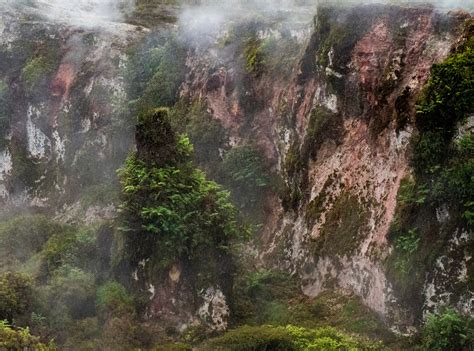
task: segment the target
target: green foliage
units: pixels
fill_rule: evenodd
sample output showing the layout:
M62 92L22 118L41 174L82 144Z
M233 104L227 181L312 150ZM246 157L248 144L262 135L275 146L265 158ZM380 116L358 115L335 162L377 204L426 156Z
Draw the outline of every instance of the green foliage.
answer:
M95 312L95 305L96 289L94 275L72 266L64 265L57 269L48 284L43 285L39 288L40 312L49 318L51 323L56 324L52 326L58 330L66 328L71 319L79 319L92 316ZM51 306L57 306L57 309L51 309Z
M30 58L30 59L23 68L21 74L21 80L24 85L26 90L29 94L33 94L45 81L55 68L55 66L49 61L47 57L43 56L38 56Z
M115 281L109 281L104 284L98 288L97 293L97 297L96 302L99 310L103 313L110 313L116 315L127 313L133 313L134 308L133 304L133 300L128 293L125 288L119 283Z
M401 180L395 219L391 226L390 239L395 248L387 261L388 273L402 302L416 309L421 302L420 292L424 278L438 257L447 254L446 247L448 240L458 228L469 230L472 225L472 216L474 193L474 160L472 132L463 126L467 117L474 112L474 102L472 98L474 87L474 48L471 34L466 32L467 41L458 45L457 49L443 62L432 67L431 76L422 93L417 106L416 125L419 132L413 139L413 148L412 163L414 170L414 177ZM439 224L436 211L439 207L449 211L449 217Z
M47 275L53 274L55 270L64 266L72 266L84 269L93 269L92 265L95 263L90 259L96 256L96 231L92 228L82 228L78 230L71 228L67 228L59 233L51 236L43 248L41 254Z
M282 351L331 351L348 350L352 351L363 350L383 350L382 345L365 340L352 337L329 327L314 329L308 329L290 325L284 327L262 326L249 327L251 326L243 326L229 331L225 334L210 341L200 350L253 351L275 350Z
M28 328L25 329L21 328L14 328L4 321L0 321L0 350L13 351L19 350L26 351L53 351L57 350L55 346L52 342L48 345L45 345L40 342L38 338L31 335Z
M56 233L61 233L65 230L63 226L52 221L41 215L21 215L9 219L0 223L0 271L8 270L18 268L18 263L23 263L32 256L41 251L42 247L51 236Z
M119 172L123 189L123 202L121 207L128 258L135 263L144 258L150 258L155 250L159 250L160 255L152 255L159 266L166 267L174 262L181 260L198 261L203 258L205 252L227 252L230 241L241 234L236 223L236 211L229 201L229 194L214 182L206 180L205 175L193 166L191 159L192 147L187 137L175 135L171 129L166 111L160 110L143 116L137 129L138 151L127 159L125 167ZM156 157L150 157L152 151Z
M177 100L177 95L179 87L184 78L185 68L186 49L173 37L160 39L161 43L157 47L152 45L137 49L131 54L126 73L128 84L128 90L130 97L134 100L132 104L136 106L138 111L142 112L160 106L172 106Z
M424 185L417 186L415 180L411 177L407 177L401 180L399 190L397 196L397 201L400 206L405 207L420 205L424 204L426 202L429 192L428 188Z
M264 269L248 272L237 277L235 284L234 318L236 322L248 324L262 324L266 323L279 324L285 324L289 322L290 314L288 308L288 301L292 298L299 295L299 290L298 285L294 278L283 272Z
M207 345L202 348L203 351L216 351L220 350L224 351L262 351L269 350L290 351L294 351L298 350L290 333L283 328L267 326L257 326L253 327L247 326L243 326L229 331L222 336L216 338L210 341Z
M28 312L31 306L33 299L33 293L31 281L27 276L16 273L5 273L0 276L0 320L7 320L11 321Z
M422 344L419 348L420 351L454 351L471 350L474 343L474 319L471 317L463 317L455 311L451 309L446 309L438 314L430 314L426 323L422 330Z
M412 229L410 230L409 230L407 235L397 237L395 241L395 248L400 251L407 254L412 254L416 252L419 246L420 239L416 229Z
M95 351L100 349L99 344L100 337L101 331L101 325L96 317L91 317L89 318L82 319L72 324L68 332L68 337L61 349L64 350L91 351Z
M219 149L223 146L225 137L225 132L220 122L213 118L211 114L207 112L206 105L203 101L197 100L191 104L191 105L184 114L185 118L184 124L186 125L184 132L185 131L194 147L194 161L201 167L205 167L206 173L208 174L218 168L218 164L221 160Z
M467 132L461 139L454 143L453 138L459 123L463 122L468 114L474 112L474 103L472 96L474 89L474 46L472 42L468 42L457 51L441 63L433 66L431 77L417 106L417 112L416 125L420 133L415 140L413 163L419 182L431 183L430 192L431 202L445 201L463 205L470 202L474 197L473 187L474 169L473 137L471 132Z
M262 73L265 66L265 57L264 53L262 49L262 40L252 37L247 40L244 45L243 56L245 63L245 69L247 73L251 74L258 75Z
M125 351L149 349L152 345L152 332L147 328L145 324L139 323L133 316L125 314L120 316L114 317L107 320L104 326L100 344L102 347L98 348L102 350L119 351Z
M417 115L416 124L421 133L428 132L441 133L440 137L447 141L452 137L456 124L464 119L467 113L474 111L474 102L472 98L474 87L474 47L467 46L462 52L456 53L447 58L444 62L433 66L430 79L425 88L424 93L422 98L417 106Z
M275 186L271 182L271 173L269 164L264 158L260 151L254 147L249 145L244 145L235 147L225 154L220 170L222 182L231 190L233 200L245 214L256 216L262 212L262 202L266 194Z

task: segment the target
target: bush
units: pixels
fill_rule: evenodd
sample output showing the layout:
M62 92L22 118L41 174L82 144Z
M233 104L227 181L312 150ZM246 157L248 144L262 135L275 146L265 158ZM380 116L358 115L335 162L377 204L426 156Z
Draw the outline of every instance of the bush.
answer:
M472 350L472 346L474 345L474 319L471 317L463 317L455 311L451 309L447 309L438 314L433 314L429 315L426 323L422 331L422 344L419 350L422 351L453 351Z
M41 254L46 270L46 275L53 275L56 269L66 265L73 267L78 267L85 270L93 270L96 263L97 252L96 241L96 232L91 228L85 228L77 229L70 227L66 227L62 233L56 234L51 237L44 246Z
M204 174L193 166L191 160L193 148L187 137L176 135L170 124L167 110L160 109L141 116L137 129L137 152L129 157L124 168L119 171L123 190L123 202L121 206L123 229L127 250L126 255L134 265L143 259L152 258L159 267L166 267L177 261L199 262L206 256L205 252L209 253L205 260L217 253L226 255L230 241L242 235L236 223L236 211L229 201L229 194L217 184L207 180ZM155 254L158 249L161 255Z
M33 301L33 293L31 281L27 276L15 273L5 273L0 276L0 320L7 320L11 321L25 314L29 311Z
M160 106L171 106L176 102L179 88L184 79L185 67L186 50L178 41L171 37L166 39L162 46L151 48L143 48L132 55L128 65L126 75L129 82L128 90L131 97L136 99L135 102L139 111L143 111Z
M62 233L65 228L61 225L53 222L42 215L21 215L0 223L0 270L12 268L16 266L18 262L23 263L36 253L40 252L46 241L55 233Z
M250 74L259 75L263 72L265 65L265 57L264 52L262 49L262 40L254 38L248 38L244 45L243 56L245 63L245 71Z
M14 328L4 321L0 321L0 350L8 350L15 351L13 350L32 351L53 351L57 350L52 341L49 345L45 345L40 342L38 337L35 337L31 335L28 329L18 328Z
M109 281L104 284L98 288L97 293L97 297L96 301L98 309L103 313L117 315L125 313L133 313L134 308L133 305L133 299L129 295L124 287L119 283L115 281Z
M261 326L252 327L248 326L243 326L229 331L225 334L212 340L199 349L205 351L209 350L242 351L319 351L364 350L368 351L373 350L382 350L385 348L379 343L374 343L369 340L352 337L333 328L328 327L315 329L308 329L289 325L285 327Z
M272 350L277 351L294 351L299 350L295 344L294 339L290 333L283 328L279 328L268 326L259 326L253 327L247 326L243 326L229 331L225 334L212 340L201 349L204 351L216 351L220 350L225 351L268 351Z
M49 284L43 286L39 289L41 300L41 311L45 316L53 318L49 321L60 328L65 327L64 323L60 321L63 319L68 320L69 318L76 319L81 319L95 315L95 298L96 294L95 281L93 274L85 272L78 268L67 265L64 265L56 270ZM51 306L57 306L56 310L51 308Z

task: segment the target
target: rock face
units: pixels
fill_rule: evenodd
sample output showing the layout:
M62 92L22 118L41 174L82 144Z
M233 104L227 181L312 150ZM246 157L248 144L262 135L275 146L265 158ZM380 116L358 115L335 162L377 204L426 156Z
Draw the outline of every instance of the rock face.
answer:
M258 264L286 269L300 278L302 291L312 298L333 285L352 291L390 324L400 329L415 322L417 317L441 303L451 303L466 312L472 311L473 292L467 288L460 294L452 294L453 281L470 279L467 265L472 258L467 255L449 255L472 244L472 232L453 232L449 247L426 278L423 307L417 310L402 304L387 275L385 263L392 250L388 240L390 225L394 219L400 181L410 174L410 138L414 130L414 106L418 94L429 77L431 66L445 58L460 35L460 25L469 15L461 13L441 14L432 9L371 5L345 9L320 7L313 24L250 20L220 28L210 40L188 42L187 73L179 94L182 99L206 101L208 112L225 128L229 145L254 144L261 150L283 181L281 196L269 195L265 201L266 218L255 253ZM147 34L132 26L122 26L120 30L94 30L40 22L34 16L19 22L13 13L3 9L0 13L0 82L9 87L9 119L0 144L0 197L3 204L47 208L65 220L76 220L83 215L80 204L86 202L82 195L114 184L114 175L132 145L134 122L127 109L122 70L128 45ZM229 312L225 297L217 286L202 292L203 304L196 313L216 330L224 329ZM175 268L161 288L150 284L150 318L177 307L173 287L181 278ZM114 207L106 203L86 210L88 224L96 218L113 218ZM191 321L194 316L184 315L175 314L180 321ZM36 70L42 70L46 78L36 79ZM440 223L447 214L439 208Z
M286 184L281 205L269 198L268 220L262 234L264 241L259 247L258 259L262 264L283 267L300 277L303 292L312 297L335 285L354 292L371 308L379 313L389 324L403 328L403 324L411 324L420 311L408 311L406 306L401 305L385 272L385 262L392 249L387 239L391 222L394 218L400 181L411 173L409 162L410 138L413 132L414 105L418 94L429 77L431 66L445 58L460 34L458 30L466 15L456 14L442 15L431 9L420 9L385 6L363 6L345 10L320 7L312 33L302 30L288 35L271 25L243 30L242 36L251 36L263 46L274 38L280 46L273 52L265 52L262 66L253 71L245 68L245 56L237 45L230 45L223 50L215 47L198 48L194 57L189 60L189 79L183 84L182 94L193 99L205 99L213 116L226 128L233 143L255 143L274 164ZM436 303L430 301L442 279L440 271L447 269L441 257L432 277L427 278L425 310ZM288 75L279 66L272 66L280 48L294 43L296 50L286 53L290 58ZM472 292L466 291L458 303L462 310L469 311L472 307ZM465 256L462 262L448 260L451 267L465 264L470 258ZM444 286L444 303L451 303L449 288ZM462 281L465 271L456 273Z
M135 27L124 24L105 26L101 28L86 28L65 23L57 23L44 20L39 13L33 12L18 13L18 9L6 5L0 13L1 30L0 49L0 80L6 87L8 112L1 116L8 121L2 127L1 152L4 158L10 160L1 166L1 202L5 204L60 210L61 206L77 201L89 190L109 184L115 173L115 169L121 164L133 141L133 119L125 109L127 99L124 88L123 69L126 59L125 51L130 44L144 35Z

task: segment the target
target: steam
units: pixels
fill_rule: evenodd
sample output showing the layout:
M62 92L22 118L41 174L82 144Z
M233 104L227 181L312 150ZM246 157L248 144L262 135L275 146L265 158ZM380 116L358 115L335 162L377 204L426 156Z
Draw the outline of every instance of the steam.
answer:
M2 2L16 7L28 12L37 14L49 21L84 27L95 27L107 25L113 22L117 23L123 21L125 15L132 12L135 6L135 0L35 0L0 0L0 6Z
M310 23L317 10L318 4L327 4L339 6L348 5L387 4L406 6L435 6L440 12L455 9L462 9L474 11L474 0L201 0L198 5L183 5L178 20L179 26L188 39L195 41L202 42L213 37L226 26L233 23L238 23L248 19L260 19L291 29L301 28Z

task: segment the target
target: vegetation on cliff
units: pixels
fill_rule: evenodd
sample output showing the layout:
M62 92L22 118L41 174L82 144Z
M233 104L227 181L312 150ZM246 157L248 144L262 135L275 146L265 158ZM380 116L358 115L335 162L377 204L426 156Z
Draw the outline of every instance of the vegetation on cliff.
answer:
M416 119L417 134L413 140L413 150L412 163L415 174L404 179L400 185L396 217L392 225L390 236L395 248L388 261L388 271L403 302L413 306L422 302L423 286L427 272L435 267L438 258L443 255L473 255L471 234L467 234L467 242L461 242L458 250L449 251L449 243L453 235L473 232L474 170L473 135L470 129L463 131L463 126L474 111L474 101L472 97L474 89L474 39L471 35L473 23L469 20L465 26L466 36L464 42L460 43L444 62L433 66L431 76L418 101ZM472 263L467 266L467 280L456 282L457 288L451 299L453 304L467 287L472 287ZM440 215L444 210L448 214L444 216Z
M158 267L168 267L173 263L183 261L196 269L203 260L207 261L213 257L222 257L227 255L231 241L238 238L242 233L236 222L236 212L229 200L229 194L214 182L206 180L205 175L192 164L192 146L186 136L175 134L171 128L167 109L159 109L140 115L137 130L137 142L138 152L130 156L120 174L123 190L122 216L123 222L122 229L125 234L126 255L135 264L144 259L152 258ZM160 252L160 256L152 255L156 250Z

